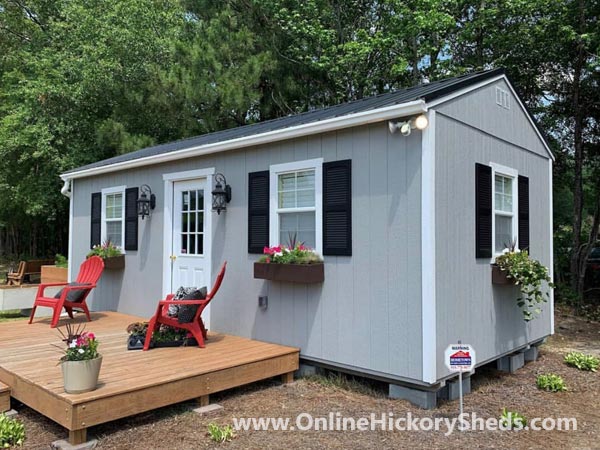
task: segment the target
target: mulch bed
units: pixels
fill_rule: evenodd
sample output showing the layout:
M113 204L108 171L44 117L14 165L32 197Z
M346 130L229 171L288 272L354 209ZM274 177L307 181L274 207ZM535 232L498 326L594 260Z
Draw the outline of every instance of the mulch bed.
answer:
M421 410L404 401L386 399L384 390L374 385L342 383L323 378L303 379L286 387L273 380L211 396L211 401L222 405L225 409L213 417L202 417L190 411L195 406L191 401L91 428L87 436L99 438L98 449L190 449L213 448L250 449L278 448L371 448L375 449L394 448L428 449L445 448L600 448L600 377L598 373L584 372L566 366L562 361L564 354L572 349L600 355L600 324L568 316L558 311L556 333L542 348L540 358L512 375L502 374L490 369L479 369L473 379L473 393L465 397L465 412L477 412L479 417L499 417L502 407L518 411L528 417L577 417L578 431L483 431L456 433L446 437L443 432L397 431L340 432L292 431L239 431L231 443L215 444L207 435L207 425L212 422L222 425L232 424L233 417L289 417L293 420L300 413L307 412L316 417L326 416L332 411L354 418L390 412L403 417L409 412L418 417L455 417L458 409L458 401L446 402L434 411ZM66 434L62 428L27 407L16 405L26 426L27 438L24 449L47 449L50 442L65 438ZM550 372L562 375L569 388L568 392L550 393L537 390L534 380L538 374Z

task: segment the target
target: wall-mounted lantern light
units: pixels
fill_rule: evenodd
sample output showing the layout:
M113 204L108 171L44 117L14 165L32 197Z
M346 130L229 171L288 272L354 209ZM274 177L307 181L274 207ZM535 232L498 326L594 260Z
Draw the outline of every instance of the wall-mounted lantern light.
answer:
M418 116L410 119L406 121L402 121L398 122L390 121L388 123L390 133L394 134L395 132L399 130L403 136L410 136L412 129L417 129L421 130L425 129L428 125L428 119L426 115L422 114Z
M150 216L151 212L156 206L156 198L148 185L144 184L140 188L141 195L137 200L137 208L138 216L142 216L142 221L146 216Z
M220 173L214 175L215 184L215 188L212 192L212 210L217 212L220 216L220 212L226 210L226 204L230 202L231 198L231 187L227 184L225 176Z

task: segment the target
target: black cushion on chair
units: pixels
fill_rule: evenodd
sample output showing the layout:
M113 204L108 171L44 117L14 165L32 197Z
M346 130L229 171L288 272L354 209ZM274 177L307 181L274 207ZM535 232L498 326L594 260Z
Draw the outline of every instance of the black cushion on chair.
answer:
M70 302L77 303L82 302L87 290L81 290L72 290L67 293L66 300ZM67 286L90 286L92 283L82 283L72 282L67 284ZM60 298L64 289L63 287L53 298Z
M180 305L178 315L178 323L191 323L198 309L199 305ZM194 288L186 293L180 300L201 300L206 298L207 292L207 287L203 287L199 289Z

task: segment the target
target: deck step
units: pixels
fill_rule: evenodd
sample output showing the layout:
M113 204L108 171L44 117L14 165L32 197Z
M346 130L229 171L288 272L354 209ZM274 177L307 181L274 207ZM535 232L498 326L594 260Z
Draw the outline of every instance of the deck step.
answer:
M0 383L0 413L10 410L10 388L6 385L1 382Z

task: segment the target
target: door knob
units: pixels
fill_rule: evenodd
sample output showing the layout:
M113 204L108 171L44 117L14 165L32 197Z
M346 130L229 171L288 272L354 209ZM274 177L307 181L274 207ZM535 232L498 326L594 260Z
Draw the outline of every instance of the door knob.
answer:
M176 260L176 256L175 255L171 255L170 257L171 261L175 261Z

